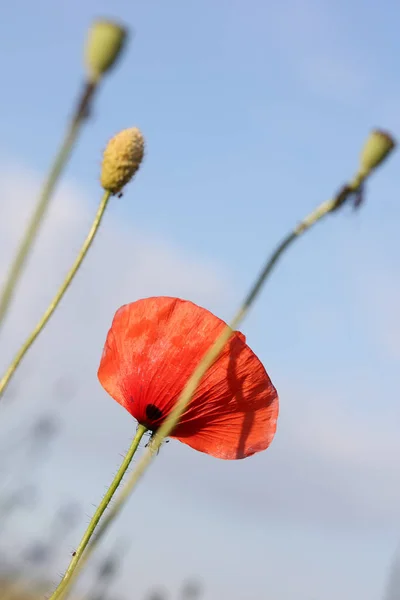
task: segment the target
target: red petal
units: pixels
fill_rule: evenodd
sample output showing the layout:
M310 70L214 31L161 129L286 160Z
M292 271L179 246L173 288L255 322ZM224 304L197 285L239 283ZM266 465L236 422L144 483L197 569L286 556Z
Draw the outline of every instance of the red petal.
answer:
M108 393L121 404L140 422L155 430L171 410L183 388L202 357L224 328L225 323L206 310L190 302L173 298L160 297L145 299L122 307L116 314L108 335L98 374L101 383ZM178 439L196 449L221 458L232 459L245 457L268 447L275 433L278 410L278 399L276 391L260 361L245 343L245 337L236 331L218 359L204 377L194 397L186 410L173 434ZM162 418L149 422L146 408L150 404L162 411Z

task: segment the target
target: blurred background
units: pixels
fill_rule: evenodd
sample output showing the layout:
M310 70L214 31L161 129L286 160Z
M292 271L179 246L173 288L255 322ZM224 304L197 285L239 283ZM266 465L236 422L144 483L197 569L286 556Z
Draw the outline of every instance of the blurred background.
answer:
M0 407L0 599L42 598L54 588L130 442L136 424L104 391L97 381L97 369L110 320L120 305L150 295L174 295L192 300L229 320L265 258L282 236L318 203L330 197L356 169L360 147L372 127L388 128L397 138L400 130L399 5L394 1L283 0L279 3L257 0L177 0L136 3L96 0L62 2L16 0L3 6L0 24L0 66L4 91L0 96L0 278L4 277L83 80L82 52L87 29L96 16L121 20L135 32L117 68L105 80L40 235L0 341L0 366L4 370L56 291L86 235L100 199L99 172L102 151L109 137L124 127L139 126L147 139L147 158L122 199L113 199L91 252L52 321L21 366ZM171 441L162 451L80 580L77 592L90 600L229 600L337 600L400 600L400 469L400 392L399 159L397 154L369 181L366 203L357 215L349 208L330 217L289 251L242 328L251 347L262 360L281 397L281 411L276 438L269 450L239 463L219 461ZM155 533L161 533L166 543L154 544Z

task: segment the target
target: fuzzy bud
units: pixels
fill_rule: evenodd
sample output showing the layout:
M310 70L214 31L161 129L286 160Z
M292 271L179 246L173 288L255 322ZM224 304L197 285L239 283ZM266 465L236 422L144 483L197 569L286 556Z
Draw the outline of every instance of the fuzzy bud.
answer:
M361 153L360 160L361 172L364 174L369 174L383 162L395 147L396 143L390 134L380 130L373 130L365 143Z
M144 139L139 129L135 128L130 128L122 131L115 135L108 143L104 152L103 157L101 173L101 184L104 189L112 193L113 195L119 193L122 189L132 178L140 167L144 154Z
M90 81L97 82L116 62L122 50L127 37L127 30L114 22L105 20L96 20L90 27L86 43L85 58L86 65Z

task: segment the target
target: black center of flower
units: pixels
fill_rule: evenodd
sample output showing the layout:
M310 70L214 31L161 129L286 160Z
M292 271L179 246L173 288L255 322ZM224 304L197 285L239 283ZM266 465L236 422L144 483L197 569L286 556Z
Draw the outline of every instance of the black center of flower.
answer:
M159 420L162 416L162 412L156 405L152 404L148 404L145 410L147 419L150 421L155 421Z

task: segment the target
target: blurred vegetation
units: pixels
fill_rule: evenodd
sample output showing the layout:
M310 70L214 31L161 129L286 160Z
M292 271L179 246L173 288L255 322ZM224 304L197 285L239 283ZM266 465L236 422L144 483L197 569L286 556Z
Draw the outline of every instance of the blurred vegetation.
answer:
M61 556L65 558L66 541L72 534L77 540L86 518L85 508L79 505L74 498L68 498L51 514L45 513L40 482L40 471L62 432L62 420L50 412L43 412L17 431L0 431L0 600L23 600L44 599L54 588L54 578L58 575ZM121 539L112 547L107 549L107 543L99 559L93 561L93 565L89 566L88 591L82 596L72 594L71 598L83 598L87 600L132 600L118 592L118 582L123 564L123 558L128 548L128 539ZM27 536L22 545L18 542L10 543L13 538L10 534L15 524L28 518L34 519L39 512L46 515L48 524L39 538ZM178 600L201 600L202 586L196 581L186 581L182 585ZM66 393L70 396L74 388L70 382L67 386L63 378L58 378L53 385L53 397L62 398ZM150 590L145 600L172 600L172 596L165 591ZM6 405L11 407L18 398L16 383L14 387L9 389L4 398ZM3 419L1 424L3 429L7 419Z

